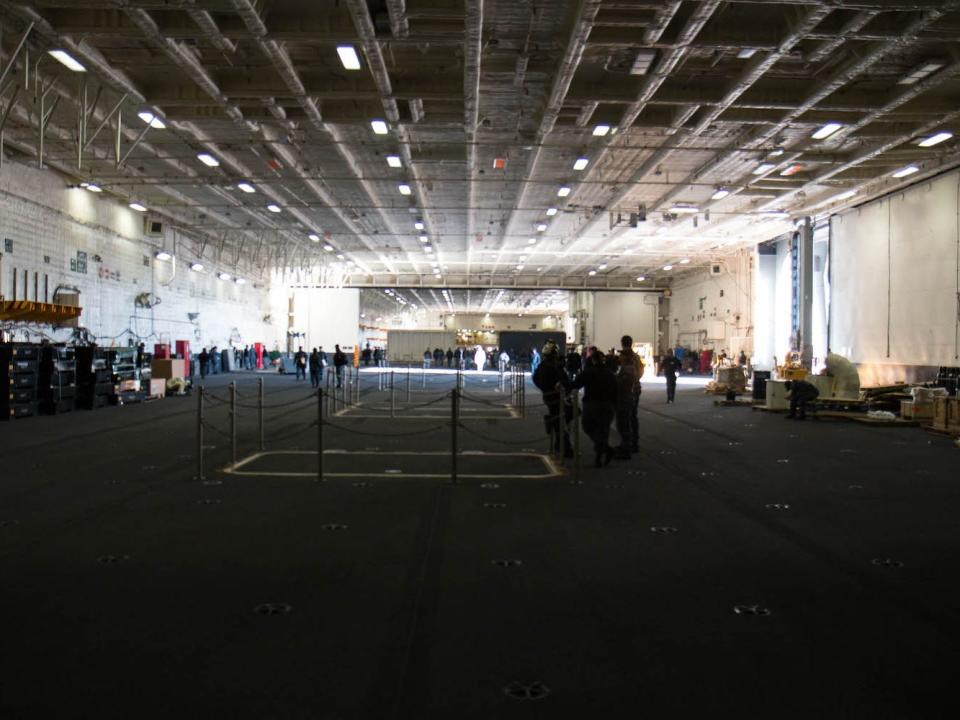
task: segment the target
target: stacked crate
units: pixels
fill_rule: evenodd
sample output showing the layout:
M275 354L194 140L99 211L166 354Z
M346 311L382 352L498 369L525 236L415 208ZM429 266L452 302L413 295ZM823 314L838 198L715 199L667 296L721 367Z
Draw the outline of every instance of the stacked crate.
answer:
M73 410L76 394L76 361L74 348L61 345L46 345L41 347L39 368L37 397L40 411L47 414L56 414Z
M108 368L106 355L103 349L94 345L76 347L77 390L76 395L76 404L77 408L92 409L105 407L111 400L114 394L114 386L110 369Z
M39 346L27 343L7 343L0 345L0 419L22 418L36 414L39 359Z

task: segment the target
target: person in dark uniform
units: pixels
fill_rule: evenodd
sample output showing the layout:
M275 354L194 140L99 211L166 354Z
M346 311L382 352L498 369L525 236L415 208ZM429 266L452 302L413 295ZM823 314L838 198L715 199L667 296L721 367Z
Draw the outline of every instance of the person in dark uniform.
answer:
M434 367L441 368L443 367L444 353L440 348L435 348L433 354Z
M572 346L565 358L565 368L571 380L575 379L583 369L583 365L581 355Z
M428 369L431 367L432 359L431 351L428 347L423 354L423 368Z
M593 440L595 457L595 467L600 467L609 463L615 453L609 445L609 429L615 415L618 391L616 378L613 372L607 365L606 359L602 353L593 352L589 356L584 370L578 375L572 385L577 388L584 388L583 407L581 422L584 432Z
M810 383L802 380L795 380L785 383L785 388L789 394L790 398L790 411L786 417L789 419L805 420L807 405L813 402L818 398L819 394L817 387Z
M628 459L632 452L639 452L639 424L638 409L641 392L641 381L644 371L644 366L642 360L633 349L633 341L632 336L626 335L621 338L621 351L616 363L611 365L611 369L616 368L618 393L617 406L617 430L621 437L621 444L618 450L618 457Z
M311 386L315 388L319 387L320 381L321 362L319 353L316 347L314 348L309 358L309 369Z
M374 363L376 367L383 367L383 351L378 347L373 350L373 357Z
M681 367L680 362L672 352L668 351L663 355L660 366L663 375L666 381L667 391L667 403L674 403L677 383L677 374Z
M294 355L296 379L306 379L306 374L308 362L307 361L307 355L304 351L302 346L300 346L297 353Z
M323 382L324 376L324 369L327 365L327 358L322 346L320 346L318 350L318 385Z
M335 345L334 361L336 380L336 387L340 388L342 385L344 369L348 362L346 355L342 351L339 345Z
M373 354L368 341L361 354L361 358L364 366L369 366Z
M545 418L546 431L551 437L551 450L559 453L558 440L562 434L563 441L562 450L564 457L573 457L572 445L567 427L572 417L572 408L566 401L571 384L561 364L558 348L555 344L548 343L543 350L540 363L533 375L533 383L541 391L547 411ZM565 419L561 429L561 418Z
M448 348L446 355L446 362L448 368L452 368L453 364L454 354L452 348Z
M210 356L206 348L203 348L199 356L199 367L201 379L205 378L209 371Z

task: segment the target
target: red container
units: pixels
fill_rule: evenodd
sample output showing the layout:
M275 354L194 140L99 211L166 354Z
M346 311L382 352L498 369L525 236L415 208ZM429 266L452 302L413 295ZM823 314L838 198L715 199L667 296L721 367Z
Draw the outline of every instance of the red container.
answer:
M709 374L712 370L712 364L713 350L701 350L699 357L699 370L700 374Z
M170 359L171 357L170 344L154 344L154 359Z
M264 353L265 349L262 343L254 343L254 348L256 359L256 365L257 369L264 369Z
M176 354L179 358L184 359L189 367L190 359L190 343L186 340L177 340L175 342Z

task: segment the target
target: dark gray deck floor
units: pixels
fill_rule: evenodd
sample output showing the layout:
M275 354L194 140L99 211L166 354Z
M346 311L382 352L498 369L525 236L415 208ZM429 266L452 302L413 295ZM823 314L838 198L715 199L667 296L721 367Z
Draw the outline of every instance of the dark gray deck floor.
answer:
M642 398L642 454L601 470L541 479L465 479L458 484L384 474L383 451L449 451L450 429L442 420L337 417L323 429L326 448L368 452L337 458L338 465L376 476L333 478L230 476L213 471L228 462L225 409L214 400L208 412L209 476L223 484L204 485L194 479L195 397L0 424L0 614L2 621L0 717L458 718L927 718L954 717L960 629L960 453L949 441L914 429L882 429L822 421L801 424L742 408L719 408L697 391L683 391L673 406L656 390ZM315 406L305 382L267 375L268 449L315 449ZM530 408L525 419L465 419L460 446L469 451L543 453L541 409ZM240 435L244 455L256 450L254 412L245 408ZM543 699L519 699L525 688L538 680L550 691ZM503 403L492 387L467 386L474 398ZM437 399L453 380L435 381L418 400ZM241 403L251 403L253 378L241 376ZM767 616L737 615L737 604L769 609ZM224 398L227 376L209 379L210 390ZM384 404L383 395L365 387L364 402ZM256 613L267 602L280 614Z

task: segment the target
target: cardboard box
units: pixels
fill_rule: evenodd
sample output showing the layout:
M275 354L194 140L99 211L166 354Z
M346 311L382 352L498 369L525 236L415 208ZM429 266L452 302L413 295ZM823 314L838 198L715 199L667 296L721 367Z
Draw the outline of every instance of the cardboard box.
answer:
M149 397L154 398L161 398L165 396L166 388L166 380L160 379L150 379Z
M901 416L905 419L910 419L925 422L932 422L934 418L934 402L919 403L914 401L907 401L905 400L901 402Z
M179 359L154 359L151 364L152 377L158 379L184 378L188 377L186 361Z
M940 429L947 429L950 423L951 398L943 397L934 398L933 426Z
M119 389L121 392L138 391L140 388L140 381L136 380L122 380L119 384Z

